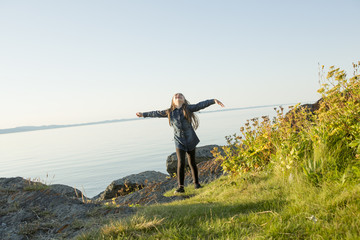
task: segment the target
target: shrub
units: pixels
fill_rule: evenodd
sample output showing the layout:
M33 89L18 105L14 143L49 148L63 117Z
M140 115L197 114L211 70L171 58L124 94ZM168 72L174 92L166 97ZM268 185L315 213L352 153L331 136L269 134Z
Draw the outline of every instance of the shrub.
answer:
M263 116L261 120L255 118L247 121L244 126L240 128L241 135L236 134L226 137L228 145L222 147L223 151L222 155L218 149L214 149L213 154L216 159L221 160L224 170L233 174L242 174L247 172L260 171L266 169L270 169L287 175L292 172L302 172L310 182L317 184L327 180L340 180L344 182L360 178L360 167L359 163L360 155L360 75L358 74L359 64L353 64L354 70L353 76L349 79L344 71L332 66L325 77L323 66L320 75L321 87L318 91L322 96L318 110L313 112L304 106L297 105L290 107L290 111L285 114L282 107L276 108L277 115L271 122L268 116Z

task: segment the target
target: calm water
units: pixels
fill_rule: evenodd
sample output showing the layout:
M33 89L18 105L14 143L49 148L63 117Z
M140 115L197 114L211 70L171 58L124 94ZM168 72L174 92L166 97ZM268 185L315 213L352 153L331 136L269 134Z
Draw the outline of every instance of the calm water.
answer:
M112 181L128 175L148 170L154 170L166 173L166 162L167 156L174 152L173 130L168 126L168 119L142 119L131 121L106 124L17 133L0 135L0 158L1 164L0 177L14 177L19 176L32 179L39 178L48 184L53 184L57 183L64 184L80 189L87 197L93 197L105 189ZM239 133L239 129L248 119L265 115L274 116L273 106L254 109L212 112L205 112L198 114L200 121L200 126L197 133L201 141L198 146L213 144L223 145L226 143L225 136Z

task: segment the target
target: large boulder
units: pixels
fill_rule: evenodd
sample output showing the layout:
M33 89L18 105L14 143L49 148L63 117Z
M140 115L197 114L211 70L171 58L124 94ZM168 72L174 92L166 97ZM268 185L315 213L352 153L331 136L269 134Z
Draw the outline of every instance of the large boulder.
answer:
M169 177L168 175L160 172L154 171L147 171L136 174L133 174L120 179L114 181L107 187L105 191L94 197L93 200L100 201L126 195L130 193L141 189L148 185L164 181Z
M220 151L222 149L217 145L205 145L207 146L197 147L195 151L195 158L196 164L213 159L213 156L211 152L212 151L214 147L218 147ZM167 172L172 176L177 173L177 159L176 152L175 152L170 155L167 158L166 164L167 168ZM186 153L185 166L187 168L189 167L187 158L187 154Z

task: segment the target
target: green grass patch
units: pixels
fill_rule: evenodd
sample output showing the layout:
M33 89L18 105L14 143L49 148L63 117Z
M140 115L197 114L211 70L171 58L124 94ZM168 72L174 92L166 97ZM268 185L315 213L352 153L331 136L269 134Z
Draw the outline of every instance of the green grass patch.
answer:
M360 210L360 186L339 184L316 187L299 178L295 177L291 182L283 178L263 173L256 175L244 177L223 177L191 193L191 187L186 188L190 194L195 194L191 198L166 204L141 207L135 215L125 219L113 221L92 232L83 235L78 239L358 239L360 235L360 221L358 217ZM171 195L173 191L169 191L166 195Z
M25 192L26 191L41 191L49 189L49 186L41 183L37 183L35 182L33 183L32 183L28 185L23 188Z

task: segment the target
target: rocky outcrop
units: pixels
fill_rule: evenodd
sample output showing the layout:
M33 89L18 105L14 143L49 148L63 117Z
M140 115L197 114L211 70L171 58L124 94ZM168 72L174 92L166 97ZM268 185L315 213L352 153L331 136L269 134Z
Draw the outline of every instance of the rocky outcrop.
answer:
M213 158L213 156L211 152L209 151L212 151L214 147L220 147L217 145L205 145L207 146L198 147L196 148L195 153L195 160L197 164L202 162L207 161ZM167 171L172 177L177 171L177 159L176 152L175 152L170 155L167 158L166 163ZM186 155L186 161L185 159L186 164L186 168L189 168L187 157ZM219 148L220 150L222 149L220 148Z
M298 129L298 122L299 124L298 116L297 114L302 111L305 111L303 112L307 113L306 118L307 120L312 121L311 115L317 114L316 113L316 112L320 107L321 104L323 100L322 98L312 104L303 104L301 105L297 108L292 109L285 114L285 118L283 119L287 122L290 122L291 126L297 129Z
M117 217L129 215L135 210L129 207L124 207L112 210L112 212L100 205L87 202L83 202L79 199L73 196L69 197L66 190L64 194L64 187L54 187L48 186L39 182L34 182L19 177L15 178L0 178L0 239L5 240L40 239L69 239L75 237L84 230L87 230L99 220L99 216L105 217L115 213Z
M320 107L320 105L323 100L322 98L320 99L314 103L312 104L304 104L300 105L300 109L302 108L311 112L311 113L315 113L315 111L317 111Z
M58 184L53 184L48 187L53 191L63 195L70 198L77 198L82 199L86 198L81 191L77 189L66 185Z
M165 203L171 202L175 200L179 200L184 199L190 196L176 195L165 197L164 193L171 190L176 188L178 184L176 178L167 178L166 180L158 183L150 184L142 189L134 192L125 196L120 196L115 199L116 203L122 206L127 206L131 204L147 205ZM211 160L202 162L198 164L199 178L201 184L208 183L224 175L223 169L222 169L220 161L216 161L213 159ZM193 182L190 171L187 171L185 175L185 186L193 184Z
M94 197L93 200L100 201L120 196L124 196L130 193L141 189L148 185L160 182L165 181L169 176L163 173L155 171L147 171L137 174L133 174L120 179L114 181L107 187L105 191Z

